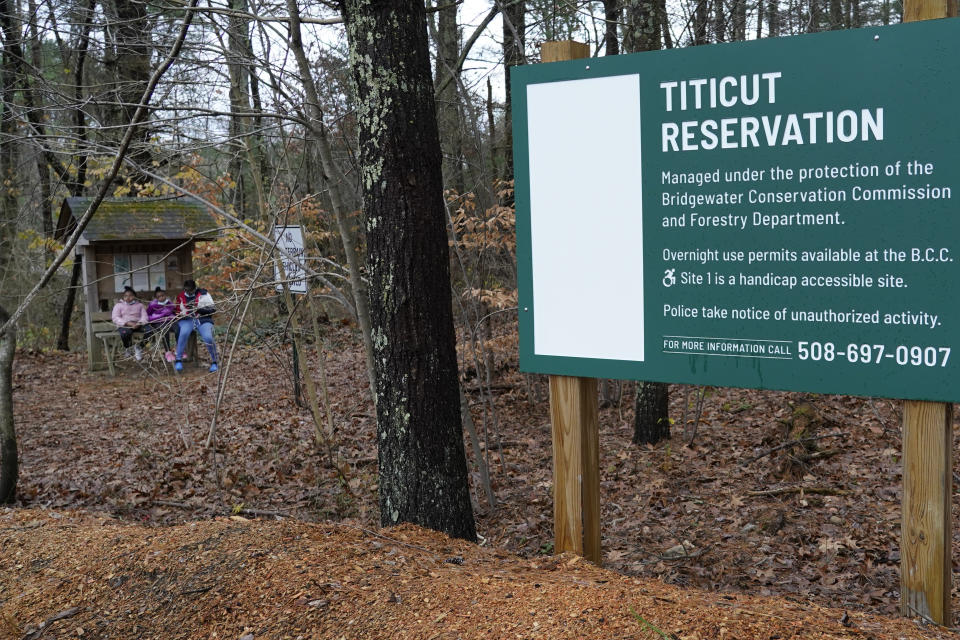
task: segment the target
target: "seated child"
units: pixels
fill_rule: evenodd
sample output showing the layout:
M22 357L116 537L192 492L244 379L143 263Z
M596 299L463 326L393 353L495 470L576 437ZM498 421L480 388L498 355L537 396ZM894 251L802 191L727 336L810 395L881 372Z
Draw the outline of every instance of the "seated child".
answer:
M147 308L148 323L144 328L144 333L146 337L156 334L162 339L165 351L164 357L169 362L174 362L175 356L171 350L169 333L171 328L175 328L175 305L162 288L158 286L155 290L154 296Z
M136 294L133 288L126 286L121 299L113 309L111 316L113 322L117 327L124 347L128 355L131 346L133 331L139 331L148 321L147 313L143 304L136 298ZM135 347L134 356L137 361L142 360L142 349L139 343Z

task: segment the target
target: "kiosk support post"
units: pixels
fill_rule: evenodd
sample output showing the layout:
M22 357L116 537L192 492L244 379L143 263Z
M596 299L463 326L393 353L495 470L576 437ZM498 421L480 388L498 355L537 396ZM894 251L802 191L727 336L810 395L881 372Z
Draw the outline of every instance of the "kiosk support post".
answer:
M952 479L952 404L905 400L903 408L903 488L901 522L901 614L908 617L921 616L942 625L950 626L952 621L951 605ZM957 0L904 0L904 22L951 17L957 16Z
M922 616L942 625L951 626L951 566L952 420L952 404L905 400L903 408L903 485L901 535L901 614L908 617Z
M599 565L602 561L600 539L599 454L597 383L594 378L550 376L550 409L552 429L554 473L554 549L556 553L573 552ZM589 45L572 41L544 42L541 46L541 62L555 62L589 57Z

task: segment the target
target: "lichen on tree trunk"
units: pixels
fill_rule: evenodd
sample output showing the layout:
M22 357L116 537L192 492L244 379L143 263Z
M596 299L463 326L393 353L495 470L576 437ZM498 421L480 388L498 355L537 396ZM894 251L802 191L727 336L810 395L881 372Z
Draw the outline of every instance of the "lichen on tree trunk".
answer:
M367 221L367 268L370 280L369 295L375 365L381 523L387 525L410 522L444 532L452 536L473 540L477 537L469 496L460 409L447 243L441 173L441 158L427 41L425 8L422 2L389 2L366 0L346 0L342 3L350 48L350 63L357 91L357 120L361 185Z

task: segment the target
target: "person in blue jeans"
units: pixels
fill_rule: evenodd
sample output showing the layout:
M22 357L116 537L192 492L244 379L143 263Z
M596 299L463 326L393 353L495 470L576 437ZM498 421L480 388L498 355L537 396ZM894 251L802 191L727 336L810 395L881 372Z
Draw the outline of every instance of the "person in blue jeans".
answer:
M178 334L174 368L178 372L183 371L182 358L185 351L191 334L196 330L206 346L211 358L210 372L216 372L218 368L217 352L213 334L213 315L215 311L214 301L206 289L197 288L195 280L189 279L184 282L183 291L176 297Z

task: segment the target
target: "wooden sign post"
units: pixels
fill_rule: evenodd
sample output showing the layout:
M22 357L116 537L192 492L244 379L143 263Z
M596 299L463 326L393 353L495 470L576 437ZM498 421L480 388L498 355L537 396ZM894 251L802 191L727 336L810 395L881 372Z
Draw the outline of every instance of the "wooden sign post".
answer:
M951 626L951 560L952 428L952 404L906 401L903 408L903 483L901 541L901 614L908 617L922 616L939 624Z
M914 401L905 401L903 408L903 487L901 523L901 614L908 617L921 616L941 625L951 626L952 530L952 404ZM953 17L957 16L957 0L904 0L904 22Z
M554 499L555 553L573 552L597 564L601 564L600 525L598 409L596 379L552 375L550 379L550 409L552 429L554 473ZM541 46L541 61L545 63L589 57L589 45L572 41L544 42Z

